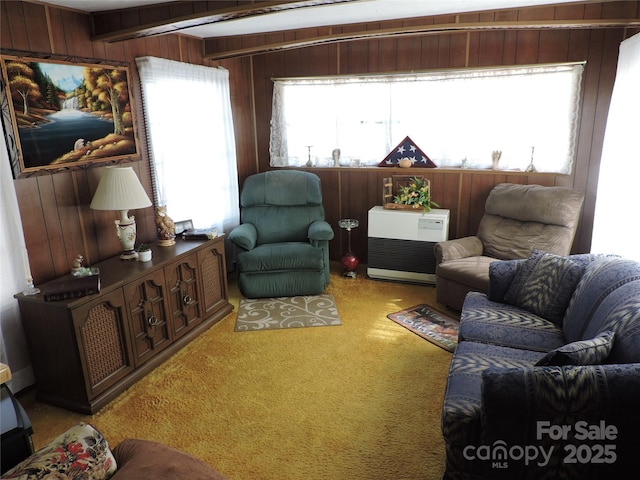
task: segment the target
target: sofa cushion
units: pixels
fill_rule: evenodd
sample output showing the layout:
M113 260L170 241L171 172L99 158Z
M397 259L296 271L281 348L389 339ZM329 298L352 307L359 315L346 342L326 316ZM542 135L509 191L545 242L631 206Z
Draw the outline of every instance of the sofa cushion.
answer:
M616 335L616 340L607 360L608 363L640 363L640 281L637 281L620 287L621 293L626 293L627 297L618 304L618 306L612 313L610 321L604 328L612 330Z
M624 479L633 478L638 465L637 432L640 428L640 416L629 412L637 412L637 400L640 396L640 365L547 366L525 369L518 368L510 369L491 368L483 371L482 398L483 411L482 422L482 445L490 445L492 452L497 453L496 445L502 444L507 447L532 446L546 450L549 460L541 463L523 462L524 458L509 457L508 468L496 470L489 458L484 463L486 476L463 477L469 479L586 479ZM577 447L595 449L598 443L609 444L616 457L614 462L607 461L598 465L597 461L567 462L569 452ZM540 434L542 422L551 427L563 427L561 435ZM589 438L585 439L585 429L577 429L577 421L589 426ZM596 426L598 430L601 440L593 440ZM615 438L609 434L612 427L616 428Z
M527 259L517 259L515 260L507 260L495 261L490 264L489 271L489 289L487 295L491 301L504 302L504 297L521 266L525 263ZM599 259L607 257L613 257L612 255L604 254L575 254L568 257L574 262L584 266L585 268L591 263Z
M489 299L496 302L505 302L504 298L513 280L523 264L526 262L526 259L517 259L513 260L505 260L492 262L489 267L489 287L487 293Z
M477 234L484 246L483 254L498 259L506 260L524 258L528 258L535 248L559 255L569 254L574 235L573 229L562 226L521 221L494 215L485 214L482 218L478 228Z
M151 441L138 439L126 439L117 445L113 451L118 461L119 467L113 480L131 480L150 479L159 480L163 479L172 480L226 480L224 476L205 463L185 452L180 451L169 446Z
M450 367L444 401L442 420L442 433L447 444L453 444L464 446L477 443L480 430L482 372L490 367L513 368L530 368L543 357L544 353L472 342L460 342L457 347Z
M563 328L565 338L570 342L592 338L600 332L606 330L612 330L616 332L617 340L624 340L616 328L612 328L611 323L625 319L629 322L629 316L634 316L634 307L640 294L640 263L631 260L615 257L605 257L592 262L586 269L582 278L577 286L573 297L566 312ZM635 320L631 324L640 322L637 318L638 312ZM617 344L613 350L619 350Z
M322 271L324 268L324 253L322 249L315 247L308 243L300 242L289 242L287 243L277 243L260 245L252 250L238 253L237 260L243 273L256 272L294 270L298 269Z
M279 206L302 205L322 205L322 195L321 180L317 175L307 172L280 169L276 171L269 171L249 176L245 179L240 198L241 207L271 205Z
M505 301L530 311L559 325L561 324L572 295L585 269L584 265L572 261L570 257L566 257L535 251L519 268L512 282L505 295Z
M616 338L606 363L640 363L640 279L620 284L612 291L607 291L608 294L599 299L597 308L593 315L588 318L581 335L585 338L590 338L603 331L610 330L615 333Z
M117 464L106 439L91 424L79 423L55 439L7 472L1 478L6 479L13 479L28 480L38 478L49 478L57 480L70 479L87 479L100 480L109 479L117 469Z
M316 295L325 292L326 282L323 271L299 270L290 270L288 271L273 271L240 273L237 280L240 290L246 298L268 298L285 296Z
M440 264L435 268L437 269L436 276L442 278L453 281L467 286L474 290L486 292L489 285L489 265L496 259L485 256L474 256L447 261Z
M579 217L576 213L580 211L583 201L583 194L576 190L565 187L550 187L532 184L527 185L508 183L502 183L495 186L491 191L485 203L485 212L491 215L514 219L527 223L534 223L572 227L578 223Z
M515 348L531 350L545 353L566 344L561 328L552 322L544 319L533 313L512 305L491 301L483 294L476 292L471 292L466 296L461 315L461 320L459 334L459 341L474 341Z
M551 351L535 364L538 366L593 365L602 364L608 356L612 348L615 335L613 331L604 331L593 339L574 342Z
M244 207L241 212L241 224L250 223L256 227L258 245L282 242L301 242L308 241L308 228L312 222L324 219L324 209L322 205L315 205L305 206L296 205L292 206L266 206Z

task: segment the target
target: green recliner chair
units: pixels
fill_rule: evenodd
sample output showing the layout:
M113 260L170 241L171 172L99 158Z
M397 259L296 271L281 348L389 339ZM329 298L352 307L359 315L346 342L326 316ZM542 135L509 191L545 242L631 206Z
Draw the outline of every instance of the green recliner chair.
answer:
M320 178L312 173L290 170L277 170L257 174L247 177L242 188L240 199L241 209L241 224L230 232L229 239L238 248L237 259L238 285L243 296L247 298L262 298L322 294L330 278L328 242L335 236L331 226L325 221Z

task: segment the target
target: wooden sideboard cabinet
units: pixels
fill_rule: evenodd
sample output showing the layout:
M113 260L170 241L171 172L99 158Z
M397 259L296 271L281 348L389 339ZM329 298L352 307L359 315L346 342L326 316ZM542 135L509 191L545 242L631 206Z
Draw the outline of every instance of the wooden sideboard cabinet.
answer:
M36 396L41 401L86 414L94 413L198 335L231 312L234 307L229 303L223 235L212 240L198 241L178 241L171 248L152 245L153 257L151 262L123 261L118 256L93 265L100 269L101 293L70 300L45 301L42 293L31 296L16 294L36 379ZM37 286L44 289L45 284Z

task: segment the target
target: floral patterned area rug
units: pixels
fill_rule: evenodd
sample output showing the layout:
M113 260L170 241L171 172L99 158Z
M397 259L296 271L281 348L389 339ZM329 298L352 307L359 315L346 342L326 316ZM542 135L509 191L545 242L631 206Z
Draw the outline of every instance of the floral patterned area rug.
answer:
M302 296L257 299L240 299L236 322L235 331L250 331L325 326L342 325L333 296L329 294Z
M450 352L454 351L458 342L459 321L433 309L433 308L425 304L421 304L410 308L387 315L388 318L434 344Z

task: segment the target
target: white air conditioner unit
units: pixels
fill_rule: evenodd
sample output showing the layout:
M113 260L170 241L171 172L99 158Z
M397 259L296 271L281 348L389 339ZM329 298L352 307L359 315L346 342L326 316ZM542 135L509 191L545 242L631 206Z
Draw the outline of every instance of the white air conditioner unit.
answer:
M448 239L449 221L450 211L445 209L433 209L426 214L421 210L403 210L385 209L380 205L368 210L368 252L367 273L370 278L405 281L435 284L435 263L434 244Z

